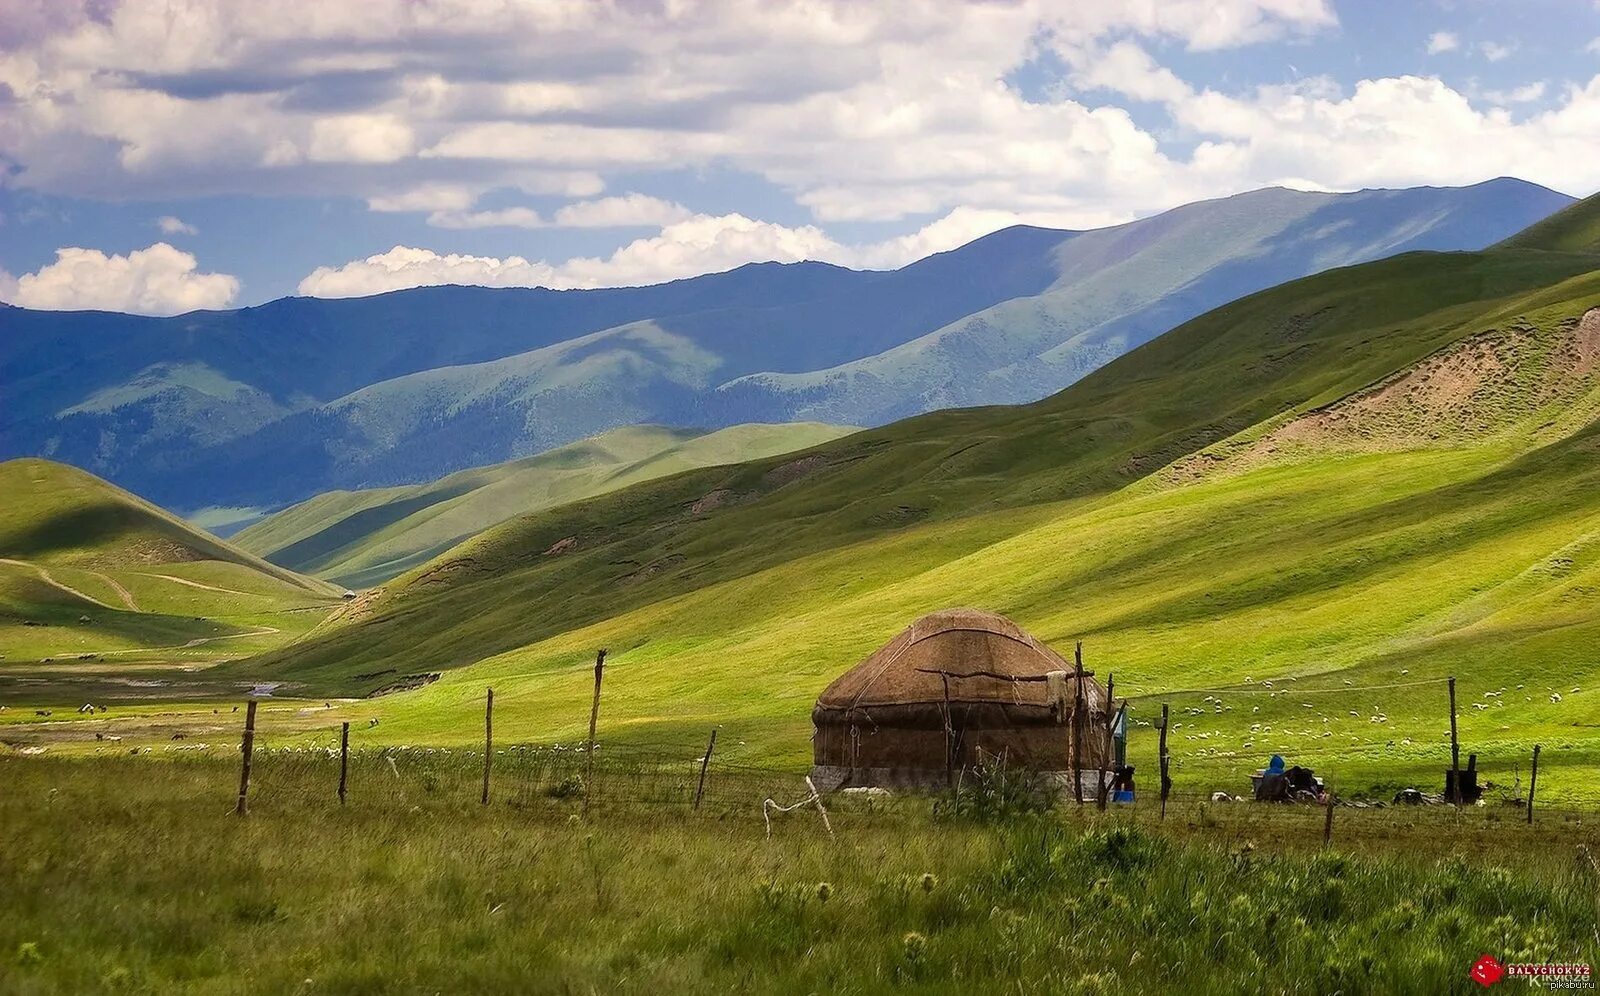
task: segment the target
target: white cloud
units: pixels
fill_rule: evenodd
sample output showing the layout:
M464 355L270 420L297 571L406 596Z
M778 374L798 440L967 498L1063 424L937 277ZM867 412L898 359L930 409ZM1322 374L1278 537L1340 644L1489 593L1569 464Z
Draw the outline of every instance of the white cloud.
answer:
M58 248L56 261L12 280L0 280L0 289L10 303L29 308L52 310L104 310L156 315L171 315L199 309L223 308L232 303L240 284L233 275L197 272L197 258L166 243L157 243L124 256L79 247Z
M175 216L166 215L158 218L155 225L164 233L171 235L198 235L198 229L194 226L183 221Z
M1498 62L1507 58L1515 52L1516 48L1515 44L1504 44L1491 41L1486 41L1480 44L1479 49L1486 59L1491 62Z
M1492 90L1484 91L1483 97L1491 103L1498 105L1516 104L1533 102L1542 98L1546 92L1547 86L1542 80L1507 90Z
M1165 0L1161 4L977 3L925 0L883 6L831 0L790 6L751 0L684 0L670 4L547 3L540 0L367 0L359 5L267 0L244 4L189 0L176 15L167 0L105 0L95 15L32 18L12 50L0 51L0 83L19 97L0 121L0 147L25 167L21 183L50 192L95 197L237 192L361 196L375 209L468 213L485 191L566 179L565 196L593 199L610 178L640 171L715 166L759 174L814 208L819 219L884 218L970 207L993 210L1146 208L1118 178L1165 169L1157 144L1117 109L1029 101L1000 82L1049 38L1076 45L1128 35L1212 50L1313 33L1337 24L1329 0Z
M689 219L693 214L681 205L646 195L630 193L622 195L575 203L559 208L555 215L555 224L560 227L595 228L644 226L660 227Z
M679 204L636 193L572 203L559 208L551 219L547 219L534 209L523 207L476 211L436 210L429 215L428 222L435 227L458 229L498 227L517 227L531 229L558 228L659 227L691 218L694 214Z
M1586 51L1593 53L1600 53L1600 37L1595 37L1586 47Z
M1434 32L1429 38L1426 47L1427 53L1431 55L1444 53L1458 50L1460 46L1460 39L1455 33L1444 31Z
M521 257L498 258L456 254L441 255L426 249L396 246L390 250L336 267L319 267L299 283L299 294L320 297L356 297L409 287L454 284L495 287L518 286L553 286L554 270L545 263L532 263Z
M516 227L534 229L550 227L549 222L534 209L523 207L513 207L507 209L472 211L434 211L429 215L428 222L432 226L450 229L469 229L499 227Z
M311 160L321 162L390 163L411 155L415 140L411 126L393 114L352 114L319 118L312 122L310 140L307 153Z
M805 252L859 265L890 265L1015 219L1078 228L1112 223L1195 199L1280 181L1316 188L1473 182L1505 172L1579 194L1600 187L1600 164L1588 136L1600 132L1600 81L1552 81L1538 97L1527 87L1481 94L1420 75L1342 82L1318 76L1280 87L1200 86L1151 56L1174 47L1210 50L1316 35L1338 24L1328 0L1174 0L1109 3L818 0L778 6L755 0L677 0L670 4L454 0L370 0L342 3L100 0L92 13L33 13L0 32L0 85L15 96L0 117L0 150L23 167L16 184L85 197L187 196L232 192L359 196L375 211L411 211L451 227L649 226L656 233L586 262L400 260L370 266L368 284L427 278L451 265L498 279L576 284L668 278L701 253L699 271L761 252ZM758 175L809 210L818 223L933 217L922 230L870 246L838 246L819 228L723 224L700 250L691 233L703 217L635 194L601 195L644 172L706 168ZM1004 80L1044 51L1070 66L1070 89L1031 99ZM580 202L559 210L484 207L484 193L507 188ZM1440 31L1426 48L1504 57L1509 45L1473 43ZM1118 104L1144 102L1137 119Z

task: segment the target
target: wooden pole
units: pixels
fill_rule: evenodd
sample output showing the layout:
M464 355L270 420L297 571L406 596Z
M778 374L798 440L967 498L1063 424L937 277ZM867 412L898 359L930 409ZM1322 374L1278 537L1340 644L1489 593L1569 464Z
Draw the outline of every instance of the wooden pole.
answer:
M242 764L240 785L236 807L236 814L242 816L247 814L247 797L251 771L257 702L253 700L248 700L245 725L241 749L242 753Z
M492 713L494 696L492 688L487 688L486 693L485 734L485 748L481 803L487 806L490 796L490 780L493 752L492 725Z
M1109 794L1107 779L1108 768L1112 746L1113 732L1116 716L1114 708L1114 673L1108 671L1105 731L1105 739L1098 769L1097 804L1099 810L1103 812L1106 808Z
M1456 680L1454 676L1448 678L1452 764L1452 782L1450 795L1450 801L1458 806L1462 801L1460 779L1459 754L1459 745L1457 729L1456 692Z
M1159 741L1160 787L1160 818L1164 820L1167 801L1170 793L1171 783L1169 776L1169 757L1167 744L1169 716L1169 706L1164 703L1162 707L1162 722Z
M1527 802L1527 823L1533 823L1535 792L1537 779L1538 763L1541 749L1539 744L1534 745L1532 757L1532 766L1530 774L1530 784Z
M708 766L713 752L717 736L717 730L713 728L707 748L700 767L698 784L693 807L696 811L700 808Z
M1323 835L1323 843L1324 847L1331 845L1334 816L1334 795L1330 790L1325 790L1325 805L1326 811Z
M342 723L341 738L341 760L338 793L340 804L345 805L346 797L350 723L347 721Z
M953 791L955 784L953 731L950 704L948 676L941 673L943 701L943 717L945 741L945 763L947 779L947 789Z
M1075 800L1081 806L1083 802L1081 775L1081 744L1083 731L1082 708L1084 700L1083 687L1082 645L1079 640L1075 647L1075 689L1071 728L1072 738L1071 749Z
M587 816L593 788L592 775L597 723L604 664L607 650L602 648L598 651L594 671L594 687L588 738L584 782L584 793L583 814Z

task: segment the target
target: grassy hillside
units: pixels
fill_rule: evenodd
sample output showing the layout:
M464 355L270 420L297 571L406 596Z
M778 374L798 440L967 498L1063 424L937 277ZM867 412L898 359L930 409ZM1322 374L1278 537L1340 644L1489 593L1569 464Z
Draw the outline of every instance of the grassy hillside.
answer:
M1600 200L1591 197L1566 207L1499 244L1498 248L1518 248L1600 255Z
M15 683L19 665L42 662L56 678L92 680L107 672L123 674L130 663L194 664L265 650L314 625L336 601L337 588L269 563L202 532L141 499L80 470L44 460L28 459L0 463L0 491L7 499L0 507L0 653L7 676Z
M403 577L302 644L250 665L316 687L387 667L409 672L479 662L417 692L350 711L383 721L365 736L377 742L473 741L485 684L496 687L498 731L539 740L579 736L594 648L611 648L605 715L612 736L659 739L722 724L732 750L800 765L809 754L809 705L818 690L917 615L948 604L973 604L1011 614L1051 642L1084 639L1091 659L1131 695L1161 694L1181 709L1174 729L1185 781L1236 780L1278 749L1362 787L1434 782L1444 762L1444 676L1460 677L1463 736L1492 779L1509 781L1534 740L1546 746L1547 790L1559 797L1600 791L1600 754L1585 731L1600 722L1600 665L1589 651L1600 639L1600 432L1591 421L1599 410L1600 278L1591 258L1511 249L1481 254L1418 254L1321 275L1258 294L1185 325L1038 406L942 413L855 436L804 457L678 476L498 527ZM1135 760L1147 765L1154 738L1136 739ZM1147 723L1154 701L1136 704L1135 720Z
M396 580L381 597L364 601L318 638L260 666L320 681L369 671L397 656L427 668L458 666L641 606L933 521L965 519L955 531L986 543L1036 516L1043 503L1110 493L1178 459L1284 412L1326 404L1414 363L1441 346L1499 321L1585 292L1587 276L1569 291L1548 289L1590 268L1590 261L1551 254L1519 252L1494 254L1417 254L1313 277L1245 299L1181 327L1039 405L938 413L850 437L798 460L776 458L735 468L693 472L509 523ZM1009 508L1008 515L973 517Z
M855 430L812 423L739 426L712 432L651 426L624 427L526 459L459 472L425 485L325 494L279 512L235 535L233 542L276 563L354 587L367 587L387 580L501 521L694 468L736 463L797 450L832 440Z

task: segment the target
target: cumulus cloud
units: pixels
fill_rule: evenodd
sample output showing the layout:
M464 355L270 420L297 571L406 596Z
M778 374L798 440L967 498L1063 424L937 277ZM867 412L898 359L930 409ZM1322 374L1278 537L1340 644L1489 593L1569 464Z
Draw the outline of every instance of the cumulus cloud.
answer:
M108 310L153 315L172 315L194 310L227 307L240 289L238 279L228 274L199 272L195 256L160 242L123 256L75 246L57 249L55 262L13 279L0 279L0 289L9 303L30 308L50 310Z
M174 216L166 215L158 218L155 225L164 233L171 235L198 235L198 228Z
M1429 38L1426 47L1427 53L1431 55L1459 50L1460 45L1460 39L1455 33L1444 31L1434 32Z
M960 206L996 210L1147 210L1131 181L1166 169L1158 144L1117 109L1028 100L1001 81L1048 38L1076 46L1128 34L1210 51L1325 30L1337 24L1329 0L1166 0L1159 4L962 3L934 0L878 5L833 0L790 6L751 0L690 0L672 4L553 4L531 0L372 0L358 5L266 0L244 5L194 0L176 17L166 0L98 0L86 14L32 18L15 50L0 52L0 84L21 97L0 124L0 146L25 167L21 183L49 192L90 197L238 192L360 196L374 209L440 212L443 224L532 224L533 216L472 211L485 191L565 183L564 196L593 199L611 177L648 170L725 166L759 175L789 191L824 221L946 212Z

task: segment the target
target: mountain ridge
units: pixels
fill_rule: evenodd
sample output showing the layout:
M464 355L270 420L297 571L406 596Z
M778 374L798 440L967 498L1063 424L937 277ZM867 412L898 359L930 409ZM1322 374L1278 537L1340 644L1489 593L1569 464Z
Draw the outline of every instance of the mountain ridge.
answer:
M853 271L825 264L753 265L653 287L592 291L426 287L362 300L285 299L250 309L155 319L75 313L7 312L0 341L0 385L21 401L0 414L0 454L42 455L78 464L175 508L280 505L324 490L412 484L470 466L526 456L622 424L706 425L807 420L876 425L930 408L1034 400L1195 314L1282 279L1407 248L1473 248L1499 239L1562 206L1567 197L1521 181L1501 180L1469 187L1321 194L1274 189L1199 203L1111 229L1074 232L1015 226L892 271ZM77 345L91 334L102 345L87 355Z

